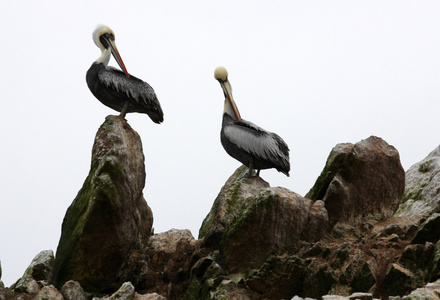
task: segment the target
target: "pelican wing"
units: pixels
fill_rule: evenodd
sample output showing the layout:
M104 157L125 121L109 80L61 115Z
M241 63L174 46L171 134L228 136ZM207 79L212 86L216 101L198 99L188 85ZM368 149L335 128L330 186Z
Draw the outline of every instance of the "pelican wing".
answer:
M269 132L251 122L243 120L233 122L235 126L227 126L224 130L225 135L233 144L247 152L250 153L259 159L268 161L277 162L278 164L286 169L290 169L289 158L289 148L282 138L275 133Z
M117 92L122 94L135 101L139 105L154 113L163 120L163 113L159 102L153 88L149 84L134 76L127 77L124 72L112 67L107 67L106 71L99 73L98 77L101 83Z

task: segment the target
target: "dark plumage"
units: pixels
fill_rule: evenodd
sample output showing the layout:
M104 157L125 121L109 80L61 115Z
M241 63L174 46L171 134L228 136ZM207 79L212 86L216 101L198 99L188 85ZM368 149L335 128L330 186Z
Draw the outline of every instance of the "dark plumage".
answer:
M87 72L86 79L89 89L98 100L105 105L117 111L121 112L120 116L125 118L125 114L133 112L148 114L155 123L159 123L163 122L163 113L160 104L152 87L147 83L138 78L129 74L125 67L114 42L115 37L113 32L108 26L99 25L93 34L93 39L96 45L101 49L102 53L100 57L94 62ZM112 54L123 71L108 66L109 59Z
M242 119L232 96L232 88L227 78L228 72L222 67L218 67L215 72L215 78L219 81L224 92L225 98L223 119L221 133L221 143L228 154L248 167L249 169L248 177L251 177L255 168L258 176L261 169L265 169L274 168L288 176L290 171L289 154L289 148L282 138L276 134L265 130L251 122Z

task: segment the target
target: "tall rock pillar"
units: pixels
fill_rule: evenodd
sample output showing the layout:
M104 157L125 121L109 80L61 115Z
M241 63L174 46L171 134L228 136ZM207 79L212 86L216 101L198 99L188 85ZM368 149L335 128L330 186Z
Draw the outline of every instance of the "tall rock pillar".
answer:
M93 146L91 168L89 174L75 199L68 209L63 221L61 235L55 258L53 278L54 285L59 289L68 280L78 281L87 292L96 293L105 293L112 292L118 289L123 282L130 281L139 289L145 283L147 268L147 255L145 250L150 236L153 219L152 211L143 197L142 191L145 184L145 173L144 158L140 137L128 124L124 119L116 116L108 116L97 132Z

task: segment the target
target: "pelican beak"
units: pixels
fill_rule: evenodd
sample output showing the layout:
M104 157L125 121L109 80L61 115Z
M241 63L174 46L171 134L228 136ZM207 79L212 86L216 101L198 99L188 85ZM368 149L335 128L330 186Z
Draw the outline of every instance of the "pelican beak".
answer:
M115 59L119 65L126 75L127 77L131 77L130 76L125 66L117 48L115 43L112 39L108 39L108 41L110 45L112 54Z
M219 80L220 84L222 88L226 99L229 103L237 120L241 120L241 117L239 112L232 95L232 88L228 80L226 78L226 81Z

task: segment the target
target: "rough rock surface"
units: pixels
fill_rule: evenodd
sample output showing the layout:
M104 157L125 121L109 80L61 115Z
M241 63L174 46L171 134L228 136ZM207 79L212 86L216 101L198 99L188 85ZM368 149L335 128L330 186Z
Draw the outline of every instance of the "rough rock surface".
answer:
M189 282L189 275L191 264L191 260L192 254L200 243L199 241L196 241L189 230L183 230L171 229L171 230L151 236L149 243L149 256L150 260L147 281L147 290L153 291L165 296L170 299L179 299L184 294Z
M242 178L248 169L242 165L228 180L216 199L210 212L203 222L198 238L204 238L207 244L219 246L220 254L230 272L237 272L252 268L258 268L272 253L281 253L292 246L303 237L307 240L314 242L319 240L325 232L328 224L327 213L320 201L316 203L284 188L279 187L271 188L268 183L258 177L250 179ZM310 230L304 230L310 226Z
M62 294L65 300L86 300L86 297L83 289L79 283L75 281L71 280L64 284L61 290L61 294Z
M411 217L416 216L420 218L429 216L431 213L440 212L440 145L425 158L409 168L406 173L406 180L405 191L402 198L402 202L396 215Z
M145 167L141 141L138 134L130 127L124 119L114 116L108 116L96 134L92 152L91 170L82 188L67 211L63 221L61 236L57 250L53 278L54 284L59 290L68 279L78 281L87 292L100 292L104 293L116 290L123 282L130 281L141 289L145 281L147 269L146 255L143 250L147 247L153 219L151 210L144 199L142 193L145 183Z
M335 145L328 158L326 165L314 186L305 197L315 200L322 199L329 214L330 226L335 225L338 221L354 225L363 219L368 218L379 220L392 216L397 209L405 186L405 174L401 165L398 151L379 137L372 136L355 144L347 143Z
M315 201L302 197L284 188L272 188L260 178L246 179L241 178L248 171L242 167L235 172L221 190L200 230L199 240L195 240L189 231L173 229L150 237L148 247L137 251L129 257L137 268L135 279L144 278L143 283L137 286L131 282L120 283L112 292L98 293L83 292L79 282L69 281L64 284L61 293L65 299L82 299L81 294L87 299L128 299L132 300L197 299L371 299L440 299L440 245L439 226L440 214L432 212L423 216L388 216L388 212L395 210L395 201L384 201L382 209L387 212L381 216L372 210L367 213L358 211L353 213L352 220L339 220L330 227L329 218L335 220L334 212L326 209L328 203L319 200ZM376 138L370 138L366 145L356 148L356 157L373 157L377 162L359 160L355 165L361 174L374 176L367 180L353 179L355 173L353 165L347 162L357 161L346 157L335 172L341 178L347 174L353 175L344 189L349 192L341 203L348 206L340 209L350 212L354 203L372 203L367 187L376 195L386 194L383 189L390 188L389 194L394 195L398 188L393 189L385 180L381 186L375 176L386 173L389 177L400 178L401 170L396 165L396 161L382 154L388 148L386 143ZM15 290L0 288L0 299L34 299L38 295L56 299L60 296L47 280L36 280L29 274L20 279ZM334 166L335 156L330 155L326 166ZM363 165L370 165L374 170L364 172ZM320 177L319 182L328 177L332 183L335 176ZM341 144L351 149L356 145ZM329 189L324 189L324 195L330 194ZM145 263L149 261L147 273ZM401 185L401 179L396 184Z

